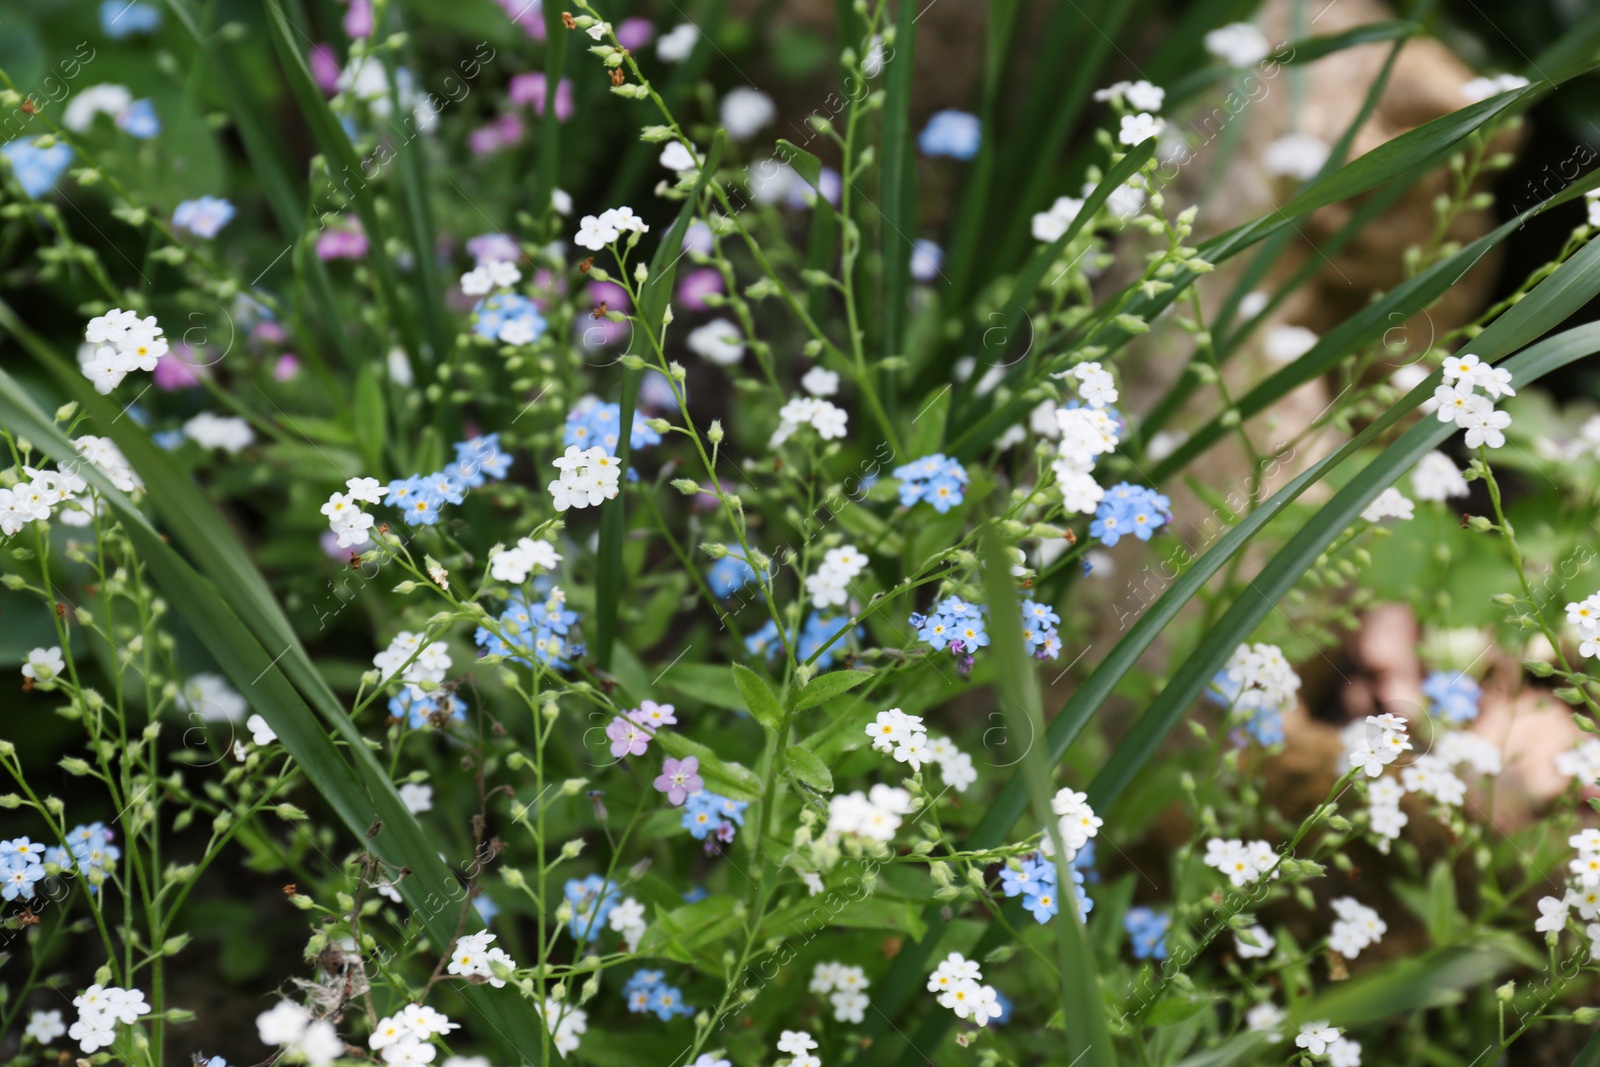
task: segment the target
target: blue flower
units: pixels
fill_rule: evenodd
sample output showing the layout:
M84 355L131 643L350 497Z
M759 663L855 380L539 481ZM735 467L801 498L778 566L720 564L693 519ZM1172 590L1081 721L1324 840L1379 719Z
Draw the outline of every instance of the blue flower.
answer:
M745 644L748 652L757 657L769 657L777 648L779 644L779 634L777 626L773 620L768 619L761 628L745 638Z
M848 627L849 619L826 618L813 611L808 617L800 634L797 651L800 661L804 662L826 645L828 650L818 655L814 665L819 672L826 670L834 663L834 652L842 646L833 639ZM864 633L864 628L857 627L858 636Z
M490 340L498 340L504 327L514 321L520 320L525 322L534 340L538 340L546 331L547 323L537 306L528 298L512 293L497 293L481 299L474 308L475 323L473 329L478 336Z
M160 448L166 451L173 451L182 446L185 438L181 430L173 430L161 431L152 435L152 441Z
M512 458L499 449L499 435L495 433L477 437L455 444L456 461L445 469L460 479L464 485L474 488L481 487L486 479L501 480L505 478Z
M1143 541L1148 541L1156 530L1171 520L1171 505L1167 497L1152 490L1124 482L1108 490L1096 511L1096 517L1090 526L1090 535L1100 539L1108 546L1114 546L1123 536L1132 535Z
M173 214L173 225L203 238L212 238L236 216L236 209L228 200L207 195L197 199L187 200L178 204Z
M1041 659L1058 657L1061 644L1057 627L1061 617L1048 605L1040 604L1031 599L1025 599L1021 606L1022 621L1025 637L1032 648L1035 657Z
M1135 958L1163 960L1168 955L1165 943L1165 936L1172 923L1169 916L1146 907L1133 907L1128 910L1124 917L1124 926L1129 934Z
M142 99L133 102L116 116L116 125L137 139L145 140L154 138L160 133L162 125L150 100Z
M1059 904L1054 887L1041 887L1039 894L1023 896L1023 906L1041 924L1045 923L1059 912Z
M1478 715L1482 688L1471 677L1461 672L1434 671L1428 676L1422 686L1422 691L1430 699L1429 714L1443 716L1447 721L1457 724L1475 719Z
M440 505L447 503L452 504L463 503L466 486L458 474L447 469L426 476L423 480L428 490L430 490Z
M472 900L474 907L486 925L490 923L494 917L498 915L501 909L491 898L480 894Z
M1075 854L1071 865L1073 869L1084 874L1088 882L1099 882L1098 872L1094 869L1096 841L1090 839Z
M619 404L589 401L578 406L567 415L563 436L564 445L586 448L598 446L604 448L608 454L615 455L619 443L621 413ZM632 415L630 438L630 448L636 451L662 442L662 436L650 427L645 416L636 408Z
M920 501L927 501L941 514L962 503L964 490L969 476L958 462L941 454L933 454L896 468L892 475L900 481L900 501L903 506L910 507Z
M624 985L624 993L632 993L638 991L643 991L647 993L662 983L664 978L664 972L641 969L634 972Z
M703 841L714 835L724 841L731 841L734 835L735 823L742 825L743 810L748 805L705 791L688 796L680 819L681 825L697 840ZM733 822L729 819L730 809Z
M942 110L933 115L918 137L918 145L923 154L930 156L946 156L960 160L970 160L977 154L981 137L980 121L975 115L957 110Z
M505 640L482 626L475 631L475 643L490 654L508 657L527 667L535 660L545 665L565 670L569 665L563 656L580 654L582 648L568 640L571 629L579 620L577 613L566 608L563 601L553 594L546 600L533 605L520 590L512 594L497 621Z
M73 150L65 144L58 142L47 148L37 148L37 138L20 138L0 146L0 156L4 156L12 168L14 176L26 195L37 200L51 192L75 158Z
M103 32L112 39L119 40L140 34L152 34L161 27L162 16L158 5L144 2L131 2L127 0L103 0L99 10L100 20Z
M713 593L719 597L729 597L741 588L756 580L756 572L739 554L744 550L737 546L723 546L728 550L729 554L714 562L707 575L707 582Z
M677 988L659 984L650 991L649 1010L654 1011L661 1021L668 1021L675 1015L692 1015L694 1011L685 1004L681 993Z
M568 880L565 884L564 891L565 898L572 906L573 911L569 926L572 936L580 942L597 940L606 925L606 921L611 911L621 899L616 886L610 885L599 875L590 875L585 878Z
M410 686L405 686L398 695L390 698L387 705L391 718L406 720L410 728L417 729L429 727L434 716L443 713L447 719L464 723L466 716L466 704L461 698L453 694L437 692L415 697Z
M919 239L914 242L910 262L911 275L915 280L925 283L931 282L939 275L944 253L941 247L936 242L926 239Z
M25 856L13 853L0 859L0 897L7 901L32 898L35 884L46 877L42 863L43 853L42 847L36 855Z

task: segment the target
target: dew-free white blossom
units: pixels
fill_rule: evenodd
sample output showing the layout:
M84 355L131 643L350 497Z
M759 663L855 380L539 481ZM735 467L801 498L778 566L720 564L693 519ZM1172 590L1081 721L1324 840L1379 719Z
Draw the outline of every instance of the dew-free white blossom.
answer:
M1161 119L1147 112L1140 112L1133 115L1125 115L1120 118L1119 142L1126 146L1133 146L1158 135L1162 131L1164 124Z
M730 90L722 99L719 112L723 126L733 140L745 140L752 137L776 118L776 106L769 95L753 88L741 86Z
M219 449L231 454L237 454L253 443L256 434L244 418L232 416L220 416L207 412L201 412L183 424L183 434L205 449Z
M1332 899L1330 904L1338 918L1333 924L1329 936L1329 948L1347 958L1356 958L1363 949L1379 942L1387 931L1387 926L1375 910L1348 896Z
M820 609L847 604L851 584L870 562L869 558L852 545L847 544L826 550L820 564L805 580L805 589L813 607Z
M1267 173L1290 177L1303 181L1308 180L1315 176L1327 160L1331 147L1318 138L1307 133L1291 133L1279 138L1268 145L1263 154L1262 164Z
M827 400L816 397L804 397L788 400L779 411L779 424L768 444L776 448L803 426L811 426L823 440L843 439L847 431L849 417L845 411Z
M628 897L614 906L607 917L607 922L610 929L622 935L630 952L635 951L647 927L645 906L633 897Z
M1418 500L1441 502L1449 498L1468 496L1470 491L1466 481L1450 457L1436 449L1424 456L1413 471L1411 477L1413 492Z
M552 572L563 558L549 542L523 536L510 548L497 546L490 554L490 570L492 579L521 585L537 567L543 573Z
M675 140L669 142L664 146L659 158L659 162L664 168L677 172L684 172L698 167L699 163L694 154L680 142Z
M1461 806L1465 797L1465 783L1456 776L1448 763L1436 756L1430 754L1418 756L1414 762L1401 771L1401 780L1408 792L1423 794L1446 806Z
M1255 1032L1277 1031L1287 1017L1282 1010L1270 1002L1263 1002L1252 1007L1246 1014L1246 1025L1249 1030ZM1282 1035L1274 1033L1274 1040L1281 1040Z
M838 373L819 366L812 366L801 379L801 386L810 396L826 398L836 395L839 391L840 377Z
M587 1030L587 1013L565 1001L547 997L542 1004L535 1002L534 1009L550 1030L552 1041L563 1058L579 1046L581 1037Z
M398 794L407 811L413 814L421 814L432 810L433 802L433 788L429 785L418 783L406 783L398 787Z
M745 349L743 334L737 325L725 318L718 317L690 331L686 340L691 351L720 366L734 366L742 360Z
M32 649L27 655L21 670L23 676L34 681L36 687L47 690L53 688L57 680L65 674L66 666L60 646L52 646L48 648L40 647Z
M396 681L408 684L412 698L420 698L426 696L425 685L436 685L444 681L452 665L447 645L441 641L424 642L426 635L409 631L400 631L387 647L374 656L373 664L379 670L383 686Z
M1268 842L1258 840L1247 843L1239 839L1209 838L1203 862L1228 877L1233 886L1239 887L1256 882L1274 866L1279 858Z
M1302 1024L1295 1039L1296 1046L1308 1050L1312 1055L1319 1056L1324 1053L1328 1045L1338 1040L1343 1032L1338 1028L1332 1027L1326 1020Z
M1460 91L1462 97L1470 103L1476 103L1495 95L1525 87L1530 83L1527 78L1511 74L1496 75L1475 77L1462 85Z
M676 63L681 62L689 57L700 36L698 29L692 23L681 23L660 36L656 43L656 51L659 59L667 63Z
M206 672L192 675L180 689L175 698L175 702L180 711L196 715L206 721L236 721L245 717L249 709L248 702L220 675Z
M451 954L450 962L446 969L448 973L469 978L484 978L492 987L499 988L506 984L505 979L494 973L497 965L505 971L514 971L517 965L513 959L500 948L492 944L497 935L484 931L459 937Z
M1059 858L1061 862L1068 862L1093 838L1097 836L1098 830L1103 824L1103 819L1097 815L1089 804L1086 793L1075 791L1070 788L1062 788L1052 797L1052 810L1058 817L1058 830L1067 854Z
M1066 231L1082 210L1085 201L1077 198L1063 196L1056 199L1048 210L1036 213L1032 217L1031 231L1034 238L1045 243L1051 243L1059 239Z
M1241 958L1262 958L1271 954L1276 946L1276 939L1260 924L1252 926L1241 932L1235 931L1235 949ZM1250 936L1256 943L1251 945L1241 935L1242 933Z
M1264 350L1267 358L1273 362L1282 364L1294 361L1311 349L1319 340L1318 335L1305 327L1294 325L1277 325L1268 331L1264 343Z
M1165 90L1143 79L1135 81L1119 81L1094 93L1094 100L1098 102L1108 102L1123 103L1136 111L1159 112L1164 104Z
M602 447L596 446L585 450L574 446L568 446L563 456L551 462L560 472L560 476L547 484L556 511L596 506L619 495L621 470L619 462Z
M1207 52L1234 68L1243 68L1251 66L1266 58L1271 52L1271 45L1263 33L1249 23L1235 22L1206 33L1203 40Z
M1369 522L1378 522L1386 518L1396 518L1408 521L1414 518L1414 503L1392 486L1383 490L1361 513L1361 518Z

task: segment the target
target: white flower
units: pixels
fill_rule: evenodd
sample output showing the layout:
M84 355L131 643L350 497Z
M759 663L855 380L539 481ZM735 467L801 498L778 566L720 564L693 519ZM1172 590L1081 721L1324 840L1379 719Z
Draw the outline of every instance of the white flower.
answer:
M1063 788L1052 797L1052 810L1059 816L1058 829L1067 853L1061 860L1068 861L1094 837L1104 822L1088 804L1086 793Z
M256 437L247 420L239 417L218 416L210 413L202 412L187 421L183 426L183 434L204 448L224 450L230 454L237 454L250 445Z
M249 709L247 701L234 690L222 676L211 673L201 673L191 676L180 690L175 701L180 711L196 714L206 721L236 721L245 717Z
M1246 1014L1246 1022L1248 1029L1255 1032L1268 1031L1275 1031L1283 1022L1285 1018L1284 1013L1275 1005L1269 1002L1264 1002L1254 1006ZM1281 1039L1281 1035L1274 1035L1276 1039Z
M575 446L568 446L563 457L551 462L562 472L558 479L547 484L557 511L596 506L619 495L620 464L599 445L582 451Z
M1441 451L1431 451L1421 459L1411 475L1413 491L1418 499L1430 501L1443 501L1448 498L1468 496L1469 492L1468 484L1450 458Z
M1350 1039L1341 1037L1330 1044L1327 1051L1331 1067L1360 1067L1361 1061L1361 1045L1357 1042Z
M246 722L246 726L251 732L254 743L258 745L266 745L277 741L278 737L260 714L251 714Z
M590 215L581 218L579 231L574 239L575 243L582 247L595 251L599 251L617 240L620 235L616 227L602 217Z
M779 1051L793 1055L802 1055L810 1050L818 1047L817 1043L808 1032L784 1030L781 1034L777 1047Z
M662 150L659 161L662 166L675 172L682 172L696 168L699 164L693 153L688 150L681 142L674 140L667 143Z
M1570 891L1567 895L1561 898L1550 896L1542 897L1538 902L1540 917L1536 921L1534 926L1535 932L1546 933L1559 932L1564 929L1568 921L1568 914L1572 895Z
M25 678L33 679L42 689L53 688L54 681L65 672L65 662L60 646L52 646L47 649L42 647L32 649L27 655L26 661L20 670Z
M133 368L133 362L110 346L102 346L94 351L90 359L82 365L84 375L92 382L98 394L106 395L113 391Z
M776 108L771 98L758 90L746 87L738 87L726 94L721 102L720 115L723 126L733 140L745 140L755 135L759 130L773 121L776 116Z
M1331 1027L1326 1020L1302 1024L1295 1040L1295 1046L1306 1049L1314 1055L1322 1055L1328 1044L1339 1039L1342 1032L1337 1028Z
M715 318L689 332L687 343L691 351L721 366L734 366L742 360L745 349L742 332L734 323L724 318Z
M1084 200L1064 196L1056 199L1047 211L1035 213L1032 218L1032 234L1035 239L1045 243L1052 243L1060 238L1065 233L1082 209Z
M1303 133L1291 133L1277 139L1267 146L1262 158L1263 167L1268 173L1290 177L1303 181L1313 178L1326 162L1331 148L1317 137Z
M1255 27L1247 23L1236 22L1208 32L1204 38L1204 46L1207 52L1235 68L1243 68L1251 66L1266 58L1271 52L1271 47L1266 37Z
M1160 133L1164 124L1160 119L1146 112L1142 112L1132 115L1121 116L1118 139L1122 145L1134 146Z
M801 384L807 393L815 397L828 397L838 394L840 379L839 374L819 366L813 366L801 380Z
M1144 79L1132 82L1122 81L1094 93L1094 99L1099 102L1115 101L1124 102L1135 111L1158 112L1164 104L1165 90L1157 87Z
M490 551L491 575L494 580L522 584L536 568L541 568L543 572L552 572L563 558L549 542L523 537L511 548L499 548Z
M620 233L627 232L647 233L649 228L633 211L630 206L623 206L616 208L610 209L603 213L601 217L602 222L609 225Z
M1378 522L1385 518L1396 518L1409 521L1414 517L1414 504L1395 488L1389 487L1384 490L1361 512L1361 518L1369 522Z
M1235 933L1235 944L1238 955L1244 958L1261 958L1270 955L1276 947L1275 938L1262 926L1258 924L1250 927L1244 932L1250 935L1257 944L1248 944L1240 935L1240 931Z
M1320 339L1314 332L1301 326L1289 325L1279 325L1273 327L1267 334L1264 344L1264 350L1268 359L1276 363L1290 363L1309 351Z
M430 811L432 807L433 790L430 785L414 783L407 783L400 786L398 790L399 796L407 811L413 814L420 814Z
M822 561L814 572L806 576L804 586L813 606L819 609L848 603L850 584L868 564L868 557L850 544L827 550Z
M1460 93L1470 103L1476 103L1495 95L1525 87L1529 84L1528 79L1513 74L1503 74L1495 76L1484 76L1476 77L1461 85Z
M662 35L656 42L657 57L665 63L676 63L681 62L689 57L699 37L699 32L693 24L683 22Z

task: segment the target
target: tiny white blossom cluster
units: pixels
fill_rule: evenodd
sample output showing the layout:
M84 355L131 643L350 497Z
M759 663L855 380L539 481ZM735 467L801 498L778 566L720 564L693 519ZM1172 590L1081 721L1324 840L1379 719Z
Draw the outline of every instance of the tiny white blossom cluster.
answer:
M10 488L0 488L0 534L15 535L30 523L47 521L54 517L67 526L87 527L102 508L98 498L90 494L87 482L79 473L78 460L70 460L54 472L23 466L29 480ZM72 440L73 447L120 491L131 494L143 491L143 483L116 445L107 438L85 435Z
M1383 490L1361 513L1361 518L1368 522L1375 523L1387 518L1396 518L1407 522L1414 518L1414 504L1397 489L1391 486Z
M944 782L958 793L963 793L978 779L971 755L958 749L950 739L943 737L931 737L926 747L927 756L939 769Z
M865 568L871 561L868 556L848 544L827 550L821 563L814 572L806 576L804 585L813 607L819 609L846 604L849 598L849 585Z
M578 1047L581 1037L587 1030L587 1012L563 1001L548 996L541 1004L535 1002L534 1009L550 1030L552 1042L563 1058Z
M85 340L96 348L82 364L82 371L102 396L108 394L134 370L154 372L161 356L168 352L168 344L154 315L141 318L137 312L118 308L90 320L85 331Z
M1368 777L1377 778L1382 774L1383 768L1395 761L1401 753L1412 749L1406 720L1392 714L1366 716L1365 724L1368 728L1362 732L1355 745L1349 750L1348 757L1351 766L1362 770Z
M847 966L840 962L822 962L815 965L809 988L811 992L828 998L833 1007L835 1021L860 1024L864 1019L864 1013L870 1002L865 992L870 984L860 966Z
M201 412L185 422L182 428L184 436L206 449L220 449L230 454L237 454L249 446L256 437L247 420L241 417L215 415L209 412Z
M396 680L406 683L413 699L422 699L427 695L423 685L442 683L453 664L445 642L436 641L423 645L424 634L402 631L390 643L388 647L374 656L373 662L382 674L381 686ZM414 654L417 658L408 664Z
M1061 374L1075 381L1082 402L1057 408L1054 416L1061 436L1052 466L1067 511L1093 515L1104 496L1104 491L1092 474L1098 458L1115 450L1120 440L1121 429L1106 408L1118 398L1112 377L1096 362L1085 362Z
M1058 830L1067 854L1059 858L1061 862L1070 863L1078 851L1085 847L1090 839L1096 837L1103 821L1093 810L1088 802L1086 793L1063 788L1052 797L1052 810L1058 817ZM1053 849L1054 842L1047 836L1046 840Z
M1577 851L1577 856L1568 863L1572 876L1571 883L1561 897L1545 896L1538 903L1540 916L1535 922L1534 931L1545 934L1549 944L1554 946L1569 922L1569 910L1576 907L1581 917L1587 921L1584 932L1590 943L1591 960L1600 960L1600 830L1588 828L1568 837L1568 844Z
M448 973L465 977L483 979L496 989L506 985L506 978L496 972L496 968L506 972L515 971L516 963L503 949L491 946L497 936L485 930L460 937L457 941L447 968Z
M1262 839L1246 843L1240 839L1209 838L1203 862L1228 877L1233 886L1239 887L1256 882L1270 871L1277 877L1277 872L1273 870L1279 857L1270 844Z
M950 1009L961 1019L970 1019L979 1026L984 1026L1001 1014L997 991L991 986L982 984L982 974L978 963L952 951L937 967L928 980L927 990L937 994L939 1005Z
M1228 684L1225 695L1231 698L1231 706L1237 713L1280 712L1293 707L1301 681L1279 646L1265 643L1245 644L1238 647L1225 665L1223 673Z
M1430 754L1420 756L1411 764L1401 770L1401 781L1407 792L1422 794L1447 807L1458 807L1464 802L1466 789L1464 781L1454 773L1452 765L1439 756Z
M598 251L617 241L622 234L630 232L641 234L648 232L649 228L633 211L630 207L624 206L605 211L599 216L584 216L580 221L580 229L574 239L577 244L589 250Z
M1330 146L1319 138L1302 131L1285 135L1271 142L1264 151L1262 158L1262 167L1270 174L1289 177L1302 181L1312 179L1327 161L1330 153Z
M533 573L543 574L553 571L563 558L549 542L523 536L510 548L498 545L490 551L490 572L493 580L521 584Z
M1568 603L1566 607L1568 623L1576 627L1580 640L1579 653L1584 658L1600 657L1600 593L1595 593L1580 601Z
M346 480L347 493L334 492L320 510L328 519L331 532L336 534L338 547L359 547L371 541L370 530L374 523L373 516L361 510L360 504L380 504L389 488L371 477L356 477Z
M1509 414L1494 408L1494 400L1515 395L1509 371L1486 364L1473 354L1462 354L1446 359L1443 369L1443 383L1435 389L1434 399L1439 404L1435 414L1441 422L1453 422L1466 432L1466 443L1469 448L1499 448L1505 444L1504 429L1512 423Z
M908 763L914 773L919 771L924 763L931 762L932 757L928 750L928 738L922 717L907 714L897 707L878 713L874 722L867 725L866 733L876 751L892 755L897 762Z
M787 1054L791 1057L788 1061L789 1067L821 1067L822 1062L820 1058L812 1054L812 1050L816 1049L819 1045L808 1031L797 1031L783 1030L776 1045L779 1052Z
M481 297L501 289L509 289L521 279L521 272L514 264L506 261L490 261L482 264L463 274L460 279L460 286L464 295Z
M802 397L789 400L779 411L779 424L768 444L776 448L803 426L811 426L823 440L843 439L847 431L848 419L847 413L830 401L817 397Z
M1329 937L1329 948L1347 958L1356 958L1362 949L1378 943L1387 931L1387 926L1375 910L1348 896L1332 899L1330 904L1338 917L1332 926Z
M149 1014L151 1010L142 991L94 984L71 1001L78 1010L78 1018L67 1031L69 1037L78 1042L85 1055L110 1045L116 1040L115 1029L118 1024L134 1025L141 1016Z
M315 1018L305 1006L284 1000L257 1017L258 1036L263 1044L279 1046L288 1059L304 1061L314 1067L328 1067L345 1052L345 1046L330 1021Z
M551 462L560 470L560 476L547 485L556 511L596 506L619 495L621 468L617 459L600 446L583 449L569 445L563 456Z
M1258 924L1241 931L1235 930L1235 947L1239 956L1246 959L1263 958L1270 955L1276 947L1276 939L1265 927ZM1249 937L1249 941L1245 940L1245 935Z
M378 1022L369 1038L368 1044L373 1051L380 1052L383 1062L391 1064L422 1064L432 1062L437 1049L429 1041L434 1036L443 1036L460 1027L437 1010L421 1004L412 1004L393 1016L383 1018Z
M1516 90L1530 85L1528 79L1517 75L1509 74L1474 77L1461 86L1460 93L1469 103L1476 103L1502 93Z
M1264 59L1271 53L1271 46L1265 35L1250 23L1236 22L1217 28L1205 34L1203 42L1207 52L1232 67L1241 69L1252 66Z
M1569 751L1557 754L1554 759L1555 766L1560 773L1577 780L1580 786L1590 786L1600 782L1600 739L1588 738ZM1569 604L1569 616L1572 609Z
M911 795L905 790L880 783L872 786L866 794L858 791L847 794L837 794L830 798L825 836L835 840L842 836L851 836L881 842L891 841L906 815L912 811Z
M1305 1050L1313 1057L1326 1057L1333 1067L1359 1067L1361 1047L1359 1043L1343 1037L1340 1029L1332 1026L1325 1020L1302 1024L1295 1039L1296 1046Z
M1033 237L1038 241L1049 244L1061 238L1080 213L1084 205L1084 199L1063 196L1056 199L1050 208L1045 211L1035 213L1032 217L1031 229Z

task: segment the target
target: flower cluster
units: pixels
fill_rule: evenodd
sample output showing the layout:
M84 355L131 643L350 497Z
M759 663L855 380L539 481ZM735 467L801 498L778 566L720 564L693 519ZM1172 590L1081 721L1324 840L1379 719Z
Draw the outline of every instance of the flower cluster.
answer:
M1067 511L1095 515L1105 493L1092 475L1099 456L1114 452L1119 444L1123 428L1120 419L1110 407L1117 397L1113 378L1098 363L1088 362L1074 367L1062 375L1075 382L1080 399L1054 410L1055 429L1060 438L1052 468Z
M725 844L732 841L738 828L743 826L744 811L748 806L748 802L722 796L702 790L688 796L681 817L681 825L688 830L694 839L707 842L707 851L712 852L711 837Z
M380 1053L383 1062L391 1064L431 1063L436 1051L430 1043L434 1036L443 1036L460 1027L436 1009L420 1004L411 1004L395 1015L380 1019L369 1038L369 1048Z
M939 768L941 776L945 783L958 793L964 793L977 779L977 773L971 755L962 751L949 739L944 737L931 737L925 746L923 758L930 761Z
M1332 899L1330 904L1338 918L1333 924L1329 936L1329 948L1347 958L1356 958L1362 949L1379 942L1387 931L1386 925L1375 910L1360 903L1352 897L1344 896Z
M0 535L13 536L31 523L48 521L54 517L67 526L87 527L104 508L79 472L79 461L71 460L52 471L25 466L22 471L29 479L10 488L0 487ZM73 447L120 491L133 494L144 490L143 482L114 443L107 438L85 435L72 440Z
M821 564L805 578L805 589L813 606L819 609L846 604L850 598L849 587L854 580L869 564L869 557L849 544L826 550Z
M557 511L595 506L618 496L621 468L615 457L598 445L585 449L568 445L563 456L551 462L560 472L559 478L547 483L554 507Z
M686 1004L680 990L665 983L663 972L639 969L625 983L623 991L629 1012L639 1013L654 1012L663 1023L678 1015L689 1016L695 1011Z
M1296 1046L1305 1050L1312 1057L1327 1057L1332 1067L1360 1067L1360 1043L1343 1037L1341 1029L1330 1025L1327 1020L1302 1023L1295 1039Z
M116 1040L116 1028L118 1024L132 1025L151 1011L142 991L94 984L71 1001L78 1010L78 1017L68 1030L68 1036L79 1043L81 1049L87 1055L109 1046Z
M892 755L897 762L907 763L914 773L919 772L923 764L931 761L926 730L921 717L907 714L897 707L877 714L875 721L866 725L866 733L876 751Z
M569 663L562 657L583 655L583 644L570 642L571 629L579 622L579 614L567 608L565 594L559 586L552 586L542 602L533 603L520 589L512 593L503 612L497 617L495 630L480 625L475 631L474 642L488 654L504 657L525 666L535 662L565 670Z
M582 1035L587 1032L587 1012L554 997L547 997L541 1002L535 1002L534 1011L549 1030L552 1042L562 1057L578 1048Z
M1052 797L1052 810L1058 817L1058 831L1067 853L1061 858L1069 862L1098 834L1098 830L1103 824L1103 820L1097 816L1088 802L1087 794L1063 787Z
M822 996L827 996L833 1008L835 1021L858 1024L863 1022L866 1008L871 1004L865 991L870 984L862 968L835 961L816 963L809 986L810 992Z
M1412 749L1406 721L1390 713L1365 717L1367 729L1348 753L1348 759L1352 767L1358 768L1371 778L1379 778L1385 767L1392 763L1404 752Z
M1578 853L1568 864L1570 875L1569 884L1561 897L1545 896L1538 903L1540 914L1534 925L1535 932L1545 933L1548 944L1554 946L1569 923L1569 910L1575 907L1586 922L1584 933L1590 942L1590 958L1600 959L1600 830L1587 828L1568 837L1568 844Z
M1129 935L1135 959L1165 960L1168 955L1165 940L1166 935L1171 926L1171 917L1167 914L1141 906L1128 909L1124 916L1124 928Z
M1576 627L1580 641L1579 653L1584 658L1600 657L1600 593L1595 593L1581 601L1566 604L1567 621Z
M1262 839L1246 843L1239 839L1208 838L1203 862L1228 877L1233 886L1239 887L1256 882L1270 871L1277 877L1275 869L1279 857L1270 844Z
M1023 601L1021 607L1023 629L1026 640L1032 648L1035 659L1053 659L1058 657L1061 647L1061 641L1057 627L1061 617L1047 604L1041 604L1030 598Z
M1002 870L1000 875L1002 891L1006 897L1021 897L1023 906L1041 925L1060 912L1059 868L1053 860L1042 854L1022 856ZM1082 887L1086 877L1074 862L1069 868L1080 917L1086 917L1094 906Z
M801 662L809 661L815 655L814 665L820 672L832 667L834 659L833 649L839 646L836 640L849 625L849 620L826 617L817 612L810 612L804 622L796 647L796 654ZM770 657L778 648L779 634L776 622L770 619L760 628L745 639L746 648L754 655Z
M627 205L618 208L608 209L598 216L584 216L580 221L579 231L574 238L575 243L584 248L594 251L599 251L616 242L623 233L645 234L650 229Z
M497 936L487 931L478 931L458 938L451 952L447 973L471 979L482 979L495 988L503 988L509 975L518 965L503 949L492 945Z
M1171 504L1167 497L1151 489L1123 482L1105 491L1104 496L1095 511L1095 518L1089 529L1090 535L1098 538L1107 546L1113 546L1124 536L1131 535L1142 541L1149 541L1156 530L1171 521Z
M978 963L952 951L937 967L928 980L927 990L938 994L938 1004L952 1010L958 1018L971 1020L981 1028L1002 1013L997 991L991 986L982 984L982 973Z
M563 433L563 445L584 450L598 446L614 457L620 441L621 407L616 403L605 403L593 398L585 398L566 417ZM658 444L662 441L661 435L650 427L648 419L636 409L633 413L630 435L630 448L635 451Z
M939 452L896 468L892 476L900 480L899 494L901 506L910 507L924 500L942 515L962 503L969 476L960 463Z
M1443 369L1443 383L1435 390L1434 399L1438 406L1436 414L1440 422L1453 422L1466 432L1466 443L1468 448L1499 448L1505 444L1504 430L1512 422L1508 413L1494 409L1494 400L1515 395L1509 371L1481 362L1477 355L1463 354L1446 359Z
M389 487L381 485L374 478L356 477L346 480L347 493L333 493L319 511L327 517L331 532L335 534L337 548L358 547L369 543L371 539L370 531L375 521L373 516L359 508L362 503L377 505L382 502L385 493L389 492Z
M1395 518L1406 521L1414 518L1414 503L1393 487L1387 487L1361 512L1361 518L1366 521L1375 523L1387 518Z
M769 442L769 447L776 448L803 426L811 426L822 440L841 440L847 432L848 414L830 401L816 397L801 397L788 400L779 411L779 424Z
M1418 463L1411 476L1412 490L1418 500L1442 502L1450 498L1469 496L1469 485L1448 455L1439 451L1432 451L1425 455Z
M345 1052L345 1046L330 1021L315 1018L307 1008L289 1001L280 1001L277 1005L256 1017L258 1036L263 1044L280 1046L284 1055L303 1060L312 1067L328 1067Z
M1282 720L1283 713L1293 707L1301 681L1279 646L1263 643L1239 645L1224 667L1211 681L1207 695L1214 701L1228 708L1232 716L1243 721L1244 728L1259 744L1268 745L1282 742L1284 738Z
M832 840L856 838L885 843L891 841L903 820L913 809L910 792L878 782L867 792L856 791L846 794L836 794L829 799L825 836Z
M522 537L512 547L497 546L490 551L490 575L494 580L521 585L531 575L540 575L553 571L563 558L548 541Z
M629 952L635 952L647 928L644 905L632 897L626 897L612 908L607 918L607 925L612 931L621 935Z
M140 317L137 312L117 308L90 320L85 332L85 341L94 347L92 354L81 366L99 394L108 395L130 373L136 370L153 372L162 356L168 351L168 343L154 316Z

